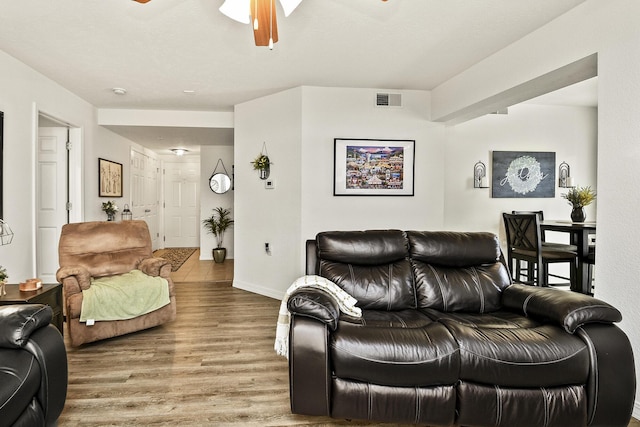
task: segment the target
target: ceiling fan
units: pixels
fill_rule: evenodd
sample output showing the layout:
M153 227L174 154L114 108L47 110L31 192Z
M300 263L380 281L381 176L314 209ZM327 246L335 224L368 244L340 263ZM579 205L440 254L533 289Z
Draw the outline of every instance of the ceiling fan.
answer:
M267 46L273 50L273 44L278 41L278 36L275 0L225 0L219 10L228 17L242 23L248 24L253 22L254 38L256 46ZM303 0L279 0L284 11L285 17L289 16L301 2ZM139 3L146 3L151 0L133 0Z
M256 46L267 46L273 50L273 44L278 41L277 21L276 16L275 0L225 0L219 10L228 17L242 23L248 24L253 23L254 37ZM301 2L303 0L279 0L284 11L285 17L289 16Z

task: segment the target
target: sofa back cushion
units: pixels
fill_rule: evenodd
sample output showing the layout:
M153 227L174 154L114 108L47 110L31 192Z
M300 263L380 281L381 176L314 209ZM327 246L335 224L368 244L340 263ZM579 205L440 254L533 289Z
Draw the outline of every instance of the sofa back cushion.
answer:
M406 233L409 242L413 273L415 275L417 308L431 308L445 312L458 311L480 313L495 311L500 308L501 293L511 282L507 269L503 262L498 239L494 234L481 232L475 233L428 231L410 231Z
M408 256L408 243L405 233L399 230L375 230L371 231L349 231L321 232L316 237L316 246L318 262L318 274L336 283L345 291L358 300L357 306L363 309L392 310L400 310L416 307L412 268Z

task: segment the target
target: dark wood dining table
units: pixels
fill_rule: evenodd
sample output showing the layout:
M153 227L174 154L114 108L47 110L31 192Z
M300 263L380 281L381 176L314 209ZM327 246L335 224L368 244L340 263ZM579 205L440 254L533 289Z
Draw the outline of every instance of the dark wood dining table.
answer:
M577 222L558 220L546 220L541 223L541 231L548 231L569 233L570 237L570 244L577 246L578 257L576 278L572 274L571 286L571 290L589 295L593 294L589 280L589 271L590 265L587 261L589 254L589 248L590 244L589 235L595 234L596 230L596 221Z

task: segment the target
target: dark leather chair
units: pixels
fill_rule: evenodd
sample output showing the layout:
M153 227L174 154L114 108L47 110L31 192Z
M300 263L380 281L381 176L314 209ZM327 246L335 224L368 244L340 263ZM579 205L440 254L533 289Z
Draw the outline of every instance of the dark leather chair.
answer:
M542 242L542 232L540 226L540 217L538 213L531 213L513 214L503 213L504 223L507 241L507 252L508 264L511 271L513 280L517 282L541 286L550 286L549 277L553 276L571 281L571 277L576 277L577 271L577 252L568 249L567 245L557 246L553 245L544 246ZM570 277L565 277L555 274L550 274L548 266L553 263L568 263L570 267ZM521 262L526 262L526 270L522 271Z
M24 426L35 427L55 425L63 409L66 400L67 386L67 357L63 339L57 328L50 324L52 317L52 309L46 305L29 304L25 305L10 305L0 307L0 426Z

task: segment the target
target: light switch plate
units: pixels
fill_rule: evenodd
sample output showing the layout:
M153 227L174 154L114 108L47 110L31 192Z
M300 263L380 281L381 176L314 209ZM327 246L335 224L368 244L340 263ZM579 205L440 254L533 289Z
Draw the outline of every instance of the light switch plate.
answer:
M273 179L269 179L265 180L265 189L275 189L275 180Z

